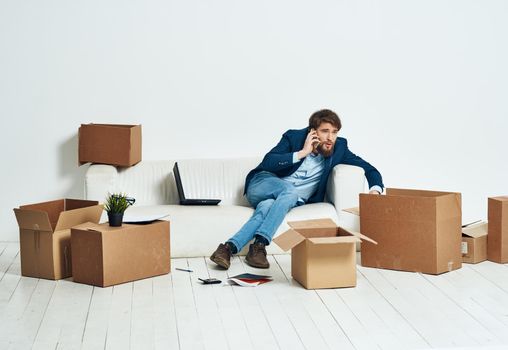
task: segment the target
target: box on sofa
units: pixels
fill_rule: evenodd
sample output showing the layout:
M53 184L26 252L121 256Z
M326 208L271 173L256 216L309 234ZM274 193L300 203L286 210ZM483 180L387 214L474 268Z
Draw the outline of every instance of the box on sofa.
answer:
M98 223L103 209L96 201L66 199L21 206L14 211L20 230L21 275L25 276L50 279L60 279L70 277L72 273L71 260L70 231L71 227L88 221Z
M94 163L109 164L119 166L131 166L141 161L142 155L142 150L141 125L125 125L103 124L82 124L79 129L78 133L79 143L79 164L81 165L89 162Z
M156 221L152 223L136 225L132 224L124 224L120 227L112 227L107 224L85 223L72 228L71 239L73 250L72 258L73 266L73 280L76 282L105 287L145 278L170 273L170 224L166 221Z

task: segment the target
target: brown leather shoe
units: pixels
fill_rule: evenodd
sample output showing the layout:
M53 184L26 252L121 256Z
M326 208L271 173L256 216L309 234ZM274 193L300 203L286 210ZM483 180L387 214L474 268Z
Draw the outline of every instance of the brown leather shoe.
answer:
M269 263L266 257L267 255L264 243L254 243L249 246L249 251L246 257L246 261L250 266L258 268L269 268Z
M215 263L221 267L227 270L230 266L230 261L232 254L227 244L223 244L221 243L216 250L210 257L210 260Z

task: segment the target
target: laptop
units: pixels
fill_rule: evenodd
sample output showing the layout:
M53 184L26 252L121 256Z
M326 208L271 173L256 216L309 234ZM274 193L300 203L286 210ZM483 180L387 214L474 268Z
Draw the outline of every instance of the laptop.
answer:
M177 161L175 163L173 170L179 197L179 201L180 205L216 205L222 200L218 199L189 199L185 198L185 196Z

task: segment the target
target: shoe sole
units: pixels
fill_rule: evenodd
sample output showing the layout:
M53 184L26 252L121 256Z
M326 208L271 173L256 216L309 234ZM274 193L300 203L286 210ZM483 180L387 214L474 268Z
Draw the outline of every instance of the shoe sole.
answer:
M246 258L245 260L249 266L250 265L252 267L264 269L268 269L270 265L269 264L268 262L266 265L260 265L253 263Z
M219 266L227 270L230 266L230 263L229 263L224 259L212 256L211 258L210 256L210 260Z

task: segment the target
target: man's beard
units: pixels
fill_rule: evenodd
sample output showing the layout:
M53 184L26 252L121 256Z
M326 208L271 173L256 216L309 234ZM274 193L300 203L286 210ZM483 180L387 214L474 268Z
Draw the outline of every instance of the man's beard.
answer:
M332 145L329 149L325 149L323 146L323 144L319 144L316 148L316 151L324 157L326 158L332 155L334 151L334 146L336 145L332 144Z

